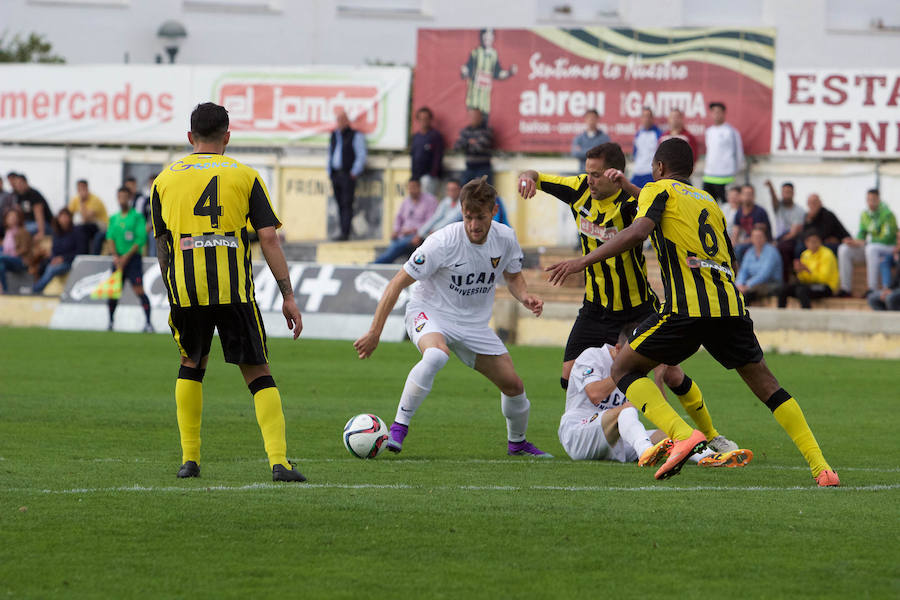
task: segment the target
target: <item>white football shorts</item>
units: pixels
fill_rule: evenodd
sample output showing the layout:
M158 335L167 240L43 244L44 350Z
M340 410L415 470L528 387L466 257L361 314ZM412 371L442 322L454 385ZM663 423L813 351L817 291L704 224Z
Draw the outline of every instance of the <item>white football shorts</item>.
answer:
M638 457L634 449L620 438L610 447L603 431L601 420L603 412L599 411L591 414L563 415L558 431L559 440L564 449L573 460L607 460L619 462L636 462Z
M407 332L411 341L418 347L418 343L421 337L429 333L440 333L445 339L449 348L453 351L462 362L471 368L474 368L476 356L480 354L485 355L502 355L509 352L495 332L489 326L477 327L465 326L455 323L448 319L442 319L440 315L420 305L409 304L406 311L405 322Z

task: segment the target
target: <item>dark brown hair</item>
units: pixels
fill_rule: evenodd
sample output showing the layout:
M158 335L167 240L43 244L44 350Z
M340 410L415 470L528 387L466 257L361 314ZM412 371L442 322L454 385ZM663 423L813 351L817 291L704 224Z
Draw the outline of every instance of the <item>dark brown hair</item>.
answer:
M608 142L589 149L586 153L586 159L602 159L606 168L614 168L624 172L626 165L626 159L623 151L619 144L612 142Z
M487 175L471 180L462 187L460 198L461 209L482 210L489 212L493 211L496 201L497 193L495 188L487 183Z

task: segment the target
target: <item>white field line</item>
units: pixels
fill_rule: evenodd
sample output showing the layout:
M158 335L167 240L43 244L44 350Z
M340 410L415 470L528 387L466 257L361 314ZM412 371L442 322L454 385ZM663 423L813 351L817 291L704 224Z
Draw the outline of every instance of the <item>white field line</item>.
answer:
M505 465L518 464L553 464L568 463L573 464L577 461L570 461L565 456L555 460L534 458L512 457L505 459L455 459L433 458L389 458L383 461L398 464L501 464ZM299 464L313 463L354 463L361 460L350 456L338 458L290 458ZM900 473L900 467L863 467L839 466L834 469L839 472L843 471L885 473ZM801 471L809 471L808 467L796 465L785 465L752 463L752 469L794 470ZM162 461L139 458L128 459L108 457L89 459L93 462L117 462L158 463ZM228 463L255 462L263 463L268 461L265 457L257 459L243 459L223 461ZM622 467L621 463L606 461L593 461L593 464L607 464Z
M397 484L358 484L324 483L279 484L272 482L235 486L222 485L194 487L162 486L158 487L141 485L93 488L44 489L40 488L0 488L0 492L11 493L27 493L80 495L122 492L157 493L246 492L269 490L284 490L292 492L301 492L305 490L334 489L357 490L416 490L514 492L530 491L543 492L681 492L731 491L754 492L817 491L817 487L811 485L800 486L669 486L662 484L651 486L508 486L487 485L439 486ZM900 489L900 484L883 485L849 486L834 488L839 491L883 491Z
M550 465L563 463L576 464L565 457L557 457L557 459L531 459L523 457L512 457L505 459L460 459L430 458L388 458L381 462L389 462L393 464L480 464L525 465L546 464ZM298 465L322 463L357 463L360 459L348 456L339 458L292 458ZM900 467L856 467L839 465L834 468L839 473L845 471L851 472L900 473ZM113 457L104 457L89 459L74 459L83 462L147 463L159 464L164 461L154 459L138 458L129 459ZM809 471L808 467L796 465L760 464L755 462L747 467L756 470L762 469L802 471ZM222 464L230 464L247 462L262 463L268 462L266 458L249 459L232 459L221 461L210 461ZM609 461L587 461L591 464L603 464L625 469L625 464ZM0 461L9 460L0 455Z

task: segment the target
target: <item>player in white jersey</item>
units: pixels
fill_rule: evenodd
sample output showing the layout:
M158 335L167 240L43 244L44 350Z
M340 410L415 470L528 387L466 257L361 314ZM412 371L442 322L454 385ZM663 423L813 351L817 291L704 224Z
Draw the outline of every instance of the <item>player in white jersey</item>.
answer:
M660 430L647 431L639 420L637 410L616 387L610 375L612 364L622 344L627 343L627 332L634 328L630 326L621 332L617 346L607 345L585 349L576 359L573 365L567 390L565 412L561 418L558 434L562 446L573 460L607 460L621 462L637 462L641 466L651 466L666 459L673 442ZM749 463L753 455L750 450L742 449L719 453L708 449L702 453L692 456L691 460L705 467L740 467Z
M422 354L422 358L409 372L390 433L387 449L400 453L412 417L430 391L437 372L446 364L451 350L467 365L485 376L501 390L501 410L507 421L508 454L551 457L526 440L526 433L530 404L506 347L489 325L497 281L502 275L510 293L538 317L542 312L543 300L528 293L522 270L522 252L513 229L491 220L497 211L496 190L482 178L465 184L461 193L462 222L450 224L429 236L387 286L376 310L370 330L353 344L361 360L369 357L376 348L387 317L393 309L402 290L413 284L411 298L406 307L406 326L410 338Z

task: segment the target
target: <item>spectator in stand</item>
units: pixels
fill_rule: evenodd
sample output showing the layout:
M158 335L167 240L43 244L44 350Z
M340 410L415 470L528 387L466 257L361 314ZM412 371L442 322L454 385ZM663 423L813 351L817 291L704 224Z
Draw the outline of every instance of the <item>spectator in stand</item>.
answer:
M794 269L797 275L797 282L784 285L779 293L778 307L785 308L788 296L797 297L803 309L811 309L811 299L830 297L837 291L839 280L838 265L834 253L823 244L817 232L813 230L807 230L803 235L806 247L800 258L794 261Z
M867 299L870 306L875 310L900 310L900 231L897 232L897 242L893 254L881 262L881 273L883 288L879 291L874 291L870 293ZM891 273L891 267L892 263L896 268L892 277Z
M610 141L609 136L603 131L598 128L599 114L595 109L589 109L584 113L585 130L577 135L572 142L571 155L579 160L579 172L584 172L586 156L587 151L596 146Z
M8 292L6 272L19 273L23 272L29 269L32 244L32 237L25 226L24 212L18 206L8 210L4 217L5 231L0 248L0 295Z
M836 254L841 241L850 235L832 211L823 207L819 194L814 193L809 195L807 202L807 211L804 223L804 231L813 230L817 232L824 245L830 249ZM794 258L799 258L802 251L806 249L802 235L798 237Z
M782 260L778 251L775 246L769 243L767 233L761 224L753 228L750 238L752 246L744 254L736 280L737 287L744 296L747 303L773 295L778 292L782 282Z
M470 108L467 112L469 124L460 131L460 135L454 146L454 150L463 151L465 155L465 168L461 182L464 186L470 180L486 176L489 184L493 183L493 175L491 163L491 158L493 151L493 131L484 122L483 114L480 109Z
M726 195L727 201L722 207L723 214L725 218L725 223L733 223L738 212L739 212L741 203L740 199L741 195L741 186L732 186L728 188ZM733 228L729 226L728 233L734 245Z
M433 195L437 193L442 173L442 163L444 151L444 140L440 133L432 127L433 113L428 107L420 107L416 113L415 118L419 125L419 131L414 134L412 138L410 151L411 159L411 177L420 180L423 191Z
M761 207L755 204L755 190L752 185L746 184L741 187L740 198L741 205L734 218L732 230L732 235L735 245L735 258L740 263L743 255L750 246L750 234L757 225L764 225L766 236L770 235L771 227L767 212Z
M417 247L422 243L427 236L444 227L452 223L462 220L462 216L459 201L461 187L458 180L452 179L446 183L446 196L441 200L432 216L421 226L412 241L412 246Z
M144 216L147 226L148 241L153 238L152 231L153 226L150 217L150 191L158 174L153 174L148 178L145 190L139 190L137 187L136 178L130 176L126 178L123 185L132 192L132 208ZM146 255L156 257L156 247L151 248L152 244L146 244Z
M3 178L0 176L0 240L5 233L5 213L16 205L16 201L15 196L12 192L8 192L3 189Z
M399 257L409 255L415 247L413 242L423 225L431 218L437 207L437 202L434 196L421 190L421 185L419 179L411 178L407 185L408 194L402 203L397 213L394 223L391 243L385 251L374 260L375 264L389 264Z
M635 135L633 145L633 173L630 182L640 188L647 183L653 181L652 170L652 160L661 137L662 133L654 121L653 111L648 107L644 107L641 116L640 127Z
M365 138L362 133L351 128L349 116L342 110L336 113L337 128L331 133L327 168L328 174L332 182L334 197L338 206L340 232L335 241L346 241L350 239L356 181L365 168L367 153Z
M706 155L703 181L705 185L703 189L712 195L720 204L725 201L725 194L726 186L734 181L736 175L744 166L744 154L742 140L739 132L725 121L726 111L725 105L720 102L713 102L708 105L714 124L707 127L705 134Z
M805 211L794 202L794 187L792 183L788 182L783 183L781 187L781 198L778 197L771 181L767 179L765 183L769 191L772 203L775 221L775 230L774 234L778 250L781 255L783 264L783 281L787 283L792 272L791 266L798 240L802 237L801 233L805 222Z
M100 254L105 239L108 217L105 206L101 199L89 191L88 180L81 179L76 182L76 194L69 202L68 209L87 243L87 248L81 249L85 252L92 254Z
M26 230L33 236L35 241L39 241L46 235L50 233L49 225L53 215L46 200L40 192L30 186L26 176L21 173L10 173L9 178L16 196L16 201L24 216Z
M68 273L81 245L81 237L74 227L72 215L67 208L63 208L57 214L52 224L53 236L51 257L45 267L42 275L34 284L32 290L33 294L40 294L54 277Z
M867 274L867 288L866 297L873 291L879 291L881 287L879 279L879 269L881 261L892 254L898 227L896 218L887 205L881 202L879 190L874 188L867 191L867 210L862 212L857 238L845 237L837 252L840 274L840 287L839 296L849 297L852 286L853 264L865 261Z
M685 140L690 146L696 161L698 154L698 150L694 136L684 127L684 113L679 109L675 108L670 111L667 118L669 126L668 131L659 138L659 143L672 138L679 138Z

